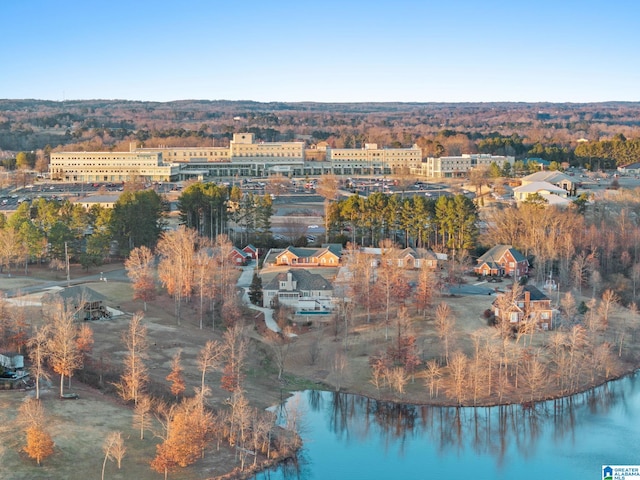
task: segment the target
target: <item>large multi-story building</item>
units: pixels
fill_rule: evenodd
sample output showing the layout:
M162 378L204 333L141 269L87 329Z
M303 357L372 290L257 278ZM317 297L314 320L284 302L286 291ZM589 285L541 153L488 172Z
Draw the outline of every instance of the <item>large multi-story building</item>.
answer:
M253 133L235 133L229 147L217 147L135 148L131 151L161 153L166 161L175 162L181 165L181 173L183 177L209 176L220 177L251 176L261 177L277 173L299 175L303 175L305 142L256 142Z
M323 145L318 148L305 149L305 142L257 142L253 133L236 133L229 147L174 147L137 148L135 144L131 145L130 152L69 152L52 154L50 166L51 178L72 181L124 181L135 175L154 181L165 181L178 179L213 177L243 177L250 176L261 177L279 173L291 176L316 176L329 173L341 175L368 175L404 173L421 166L422 149L415 145L410 148L380 148L375 144L367 144L362 149L333 149Z
M327 149L327 159L334 173L348 175L375 174L409 173L411 169L419 168L422 161L422 149L416 145L410 148L379 148L377 144L371 143L360 149Z
M163 163L162 154L158 152L136 152L57 152L51 154L49 169L50 178L68 181L85 182L116 182L129 181L136 178L143 178L150 181L168 181L178 179L179 167L174 164Z
M496 156L488 154L464 154L459 156L435 157L429 157L417 168L411 171L417 175L434 178L448 178L461 177L465 176L470 170L479 166L488 166L495 162L500 168L506 163L513 165L515 158L510 156Z

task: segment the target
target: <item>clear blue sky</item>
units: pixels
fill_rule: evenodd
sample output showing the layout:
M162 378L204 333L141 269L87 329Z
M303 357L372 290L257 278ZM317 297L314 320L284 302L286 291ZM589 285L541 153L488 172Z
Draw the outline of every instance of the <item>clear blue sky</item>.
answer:
M172 100L182 99L345 102L374 101L462 102L469 101L522 101L583 102L617 100L640 101L639 23L640 3L635 0L438 0L373 0L366 2L355 0L257 0L105 1L1 0L0 5L0 98Z

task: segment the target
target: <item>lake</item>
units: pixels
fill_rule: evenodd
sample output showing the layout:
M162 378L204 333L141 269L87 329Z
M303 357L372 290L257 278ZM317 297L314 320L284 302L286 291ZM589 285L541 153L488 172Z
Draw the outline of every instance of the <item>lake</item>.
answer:
M369 479L419 479L432 478L465 479L469 478L535 480L546 478L583 479L602 479L602 465L640 465L640 379L637 373L587 392L555 401L542 402L529 407L517 405L473 408L433 407L387 403L347 394L312 391L298 392L284 404L276 409L282 421L296 424L305 442L296 465L291 464L255 476L259 480L274 480L296 478L305 480L320 479L340 480Z

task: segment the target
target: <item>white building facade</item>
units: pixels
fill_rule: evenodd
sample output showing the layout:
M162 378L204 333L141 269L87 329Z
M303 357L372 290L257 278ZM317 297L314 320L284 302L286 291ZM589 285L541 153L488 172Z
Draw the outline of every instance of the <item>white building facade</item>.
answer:
M481 166L488 166L495 162L501 168L507 163L513 165L516 157L508 156L496 156L488 154L464 154L459 156L435 157L426 158L419 168L412 170L412 173L422 176L434 178L453 178L466 176L471 169Z
M179 169L178 165L164 164L161 153L155 152L59 152L51 154L49 169L51 179L79 182L117 182L130 181L136 178L142 178L149 181L168 181L177 179Z
M276 174L288 176L315 176L331 173L339 175L369 175L407 173L422 168L422 150L416 144L409 148L381 148L376 144L366 144L364 148L354 149L305 149L305 142L257 142L253 133L235 133L228 147L176 147L138 148L132 143L129 152L68 152L52 154L50 165L51 178L70 181L94 181L98 182L125 181L134 175L154 181L184 180L189 178L218 177L263 177ZM310 152L308 161L305 157L306 150Z

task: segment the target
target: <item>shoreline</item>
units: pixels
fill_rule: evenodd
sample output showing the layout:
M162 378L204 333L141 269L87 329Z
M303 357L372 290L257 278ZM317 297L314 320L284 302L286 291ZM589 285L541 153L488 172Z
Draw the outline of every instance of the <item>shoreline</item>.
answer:
M589 391L603 386L611 382L618 381L635 374L640 371L640 365L626 370L621 374L606 380L599 381L569 393L553 395L542 398L536 398L532 400L524 401L515 400L490 403L488 402L479 402L475 404L466 402L459 404L452 403L446 399L439 401L424 402L411 400L411 395L404 399L400 399L394 396L390 393L391 397L378 396L348 388L341 388L337 391L328 384L315 382L318 386L326 387L316 389L310 388L299 390L286 390L290 393L285 401L295 393L307 390L314 390L360 396L374 401L425 407L460 408L484 408L516 405L529 406L535 404L567 398L577 395L583 394Z

